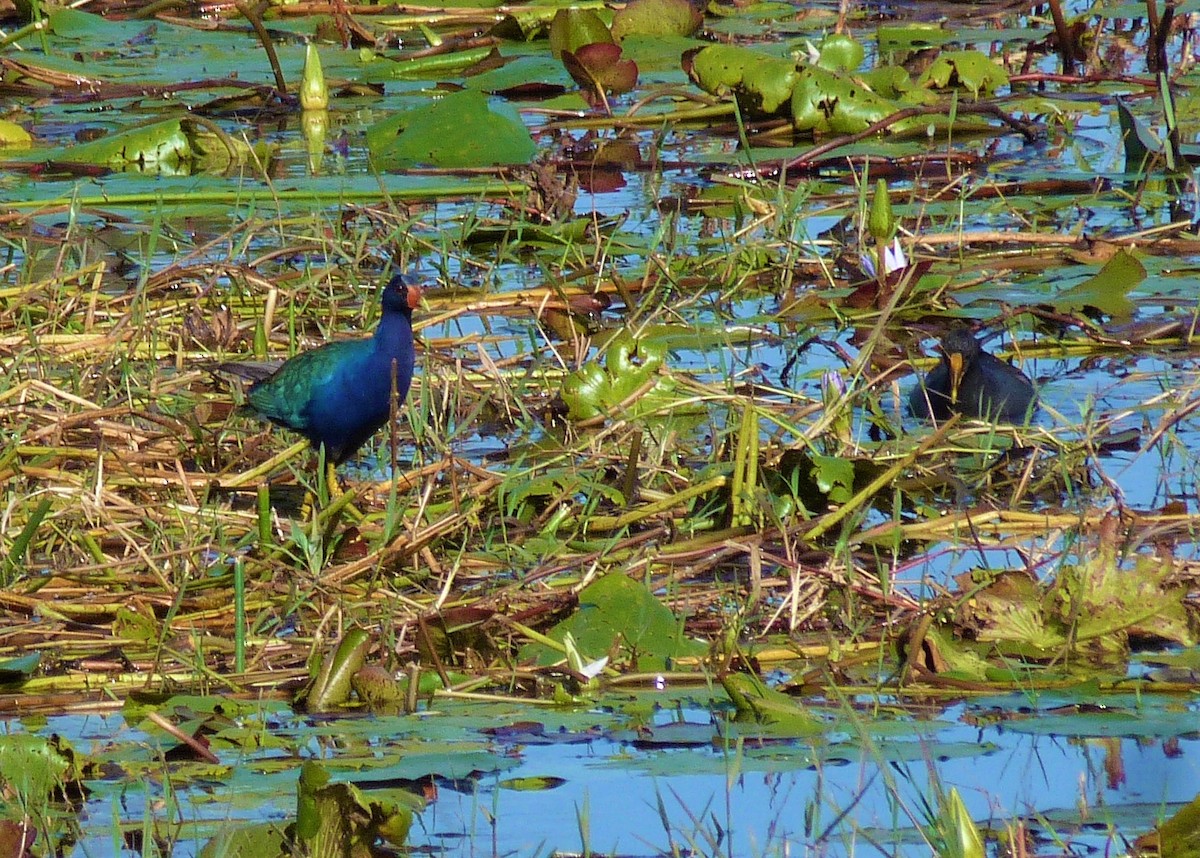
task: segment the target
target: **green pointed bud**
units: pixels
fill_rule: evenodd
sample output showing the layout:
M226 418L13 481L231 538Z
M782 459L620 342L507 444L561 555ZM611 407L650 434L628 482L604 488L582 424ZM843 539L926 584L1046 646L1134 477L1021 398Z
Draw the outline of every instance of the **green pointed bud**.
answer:
M300 105L305 110L325 110L328 106L328 91L323 74L322 66L316 46L310 42L306 47L306 53L300 92Z
M892 236L896 227L896 219L891 204L885 179L878 179L868 219L868 229L872 237L878 242L887 242Z

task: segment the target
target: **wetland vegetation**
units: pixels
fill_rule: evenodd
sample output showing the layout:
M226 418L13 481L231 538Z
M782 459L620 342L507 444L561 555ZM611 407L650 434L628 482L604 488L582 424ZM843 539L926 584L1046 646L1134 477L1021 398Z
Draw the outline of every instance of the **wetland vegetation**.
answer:
M1195 8L1146 2L1082 5L709 2L352 5L344 3L0 3L0 613L0 855L285 854L943 855L1196 854L1197 748L1197 266ZM272 364L330 341L367 336L380 317L379 289L397 272L422 285L413 387L392 421L340 469L341 495L304 439L248 416L230 361ZM1037 409L1011 423L909 413L910 397L955 326L967 326L999 360L1034 384Z

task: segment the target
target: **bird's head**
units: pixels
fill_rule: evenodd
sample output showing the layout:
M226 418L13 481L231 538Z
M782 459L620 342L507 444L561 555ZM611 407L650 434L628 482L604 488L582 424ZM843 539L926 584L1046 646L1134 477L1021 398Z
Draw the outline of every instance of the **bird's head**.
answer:
M966 326L954 326L943 338L939 347L944 359L949 367L950 383L949 397L951 402L957 404L960 384L968 368L981 352L981 345Z
M410 313L417 308L422 297L422 291L418 286L407 284L402 275L396 275L385 286L382 297L383 308L385 312L399 312Z

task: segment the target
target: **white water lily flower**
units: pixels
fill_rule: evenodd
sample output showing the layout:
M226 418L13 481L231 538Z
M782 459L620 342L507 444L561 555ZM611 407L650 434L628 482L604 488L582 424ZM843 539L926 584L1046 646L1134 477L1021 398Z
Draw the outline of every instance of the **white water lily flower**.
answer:
M884 249L884 277L895 271L899 271L907 267L909 263L903 251L898 237L894 237L892 245ZM862 253L860 257L861 266L869 277L876 277L875 258L874 254Z

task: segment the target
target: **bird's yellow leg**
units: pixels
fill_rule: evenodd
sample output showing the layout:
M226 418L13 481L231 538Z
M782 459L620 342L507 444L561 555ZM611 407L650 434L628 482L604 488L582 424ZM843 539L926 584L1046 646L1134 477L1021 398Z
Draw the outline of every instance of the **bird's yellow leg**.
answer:
M332 516L333 521L344 510L353 521L362 521L364 516L353 504L356 493L352 492L348 493L341 488L334 463L326 463L326 483L330 500L330 506L322 513Z
M323 526L335 523L343 511L354 521L361 521L365 516L353 506L356 493L343 490L338 479L335 463L325 460L322 454L319 467L319 476L323 476L323 480L319 480L315 491L310 489L306 493L299 512L299 519L307 521L312 518L319 498L327 497L328 501L320 510L316 517L327 520Z

